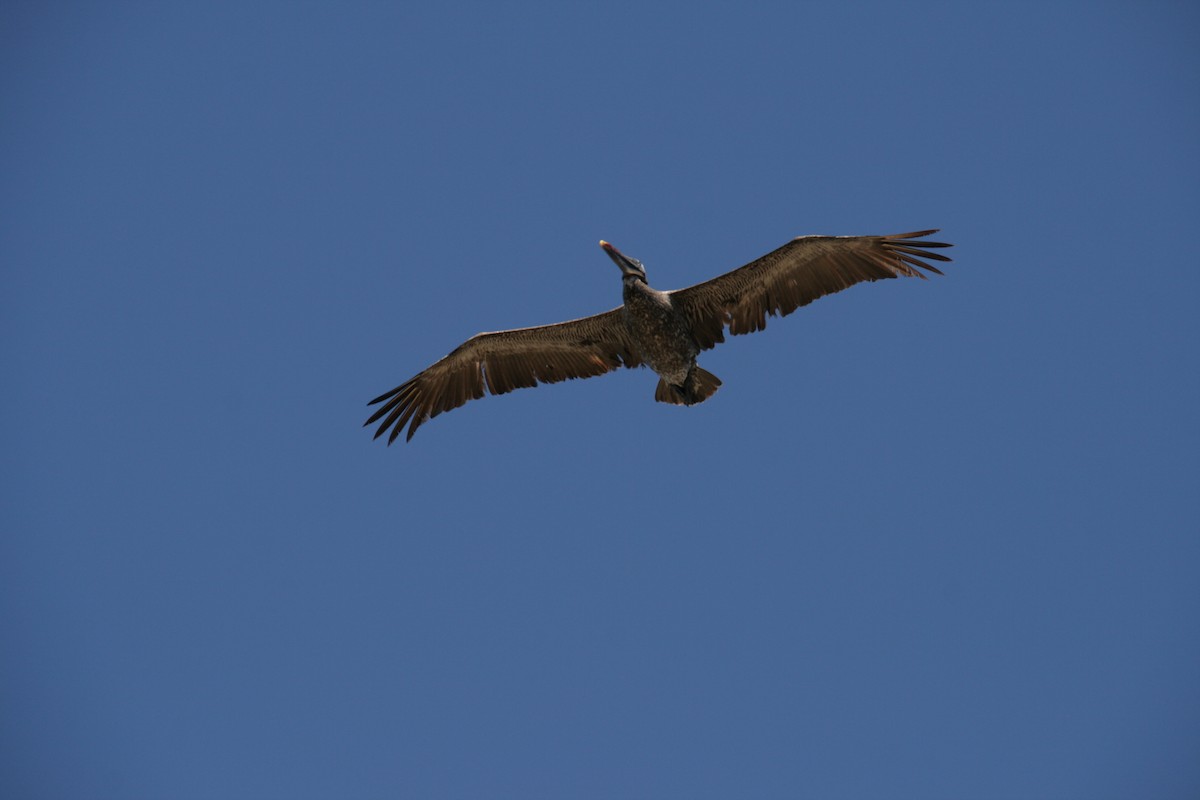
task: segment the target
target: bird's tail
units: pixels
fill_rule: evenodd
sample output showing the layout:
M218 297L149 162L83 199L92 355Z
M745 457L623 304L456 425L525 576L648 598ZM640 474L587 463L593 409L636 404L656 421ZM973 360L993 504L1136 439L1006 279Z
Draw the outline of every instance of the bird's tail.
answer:
M689 373L682 387L672 385L660 378L655 391L655 401L679 405L691 405L702 402L714 393L721 384L721 380L711 373L695 365Z

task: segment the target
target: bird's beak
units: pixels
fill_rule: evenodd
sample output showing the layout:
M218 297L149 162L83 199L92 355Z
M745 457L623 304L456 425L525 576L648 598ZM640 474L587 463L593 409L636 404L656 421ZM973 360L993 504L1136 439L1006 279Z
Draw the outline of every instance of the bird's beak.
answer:
M600 240L599 244L614 262L621 269L623 274L644 277L644 272L612 245L606 241Z

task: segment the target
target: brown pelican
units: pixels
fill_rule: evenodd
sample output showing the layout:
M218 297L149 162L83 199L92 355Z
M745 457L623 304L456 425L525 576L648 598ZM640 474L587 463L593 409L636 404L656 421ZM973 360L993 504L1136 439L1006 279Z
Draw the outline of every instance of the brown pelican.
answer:
M724 330L737 336L765 329L767 316L785 316L816 299L860 282L901 277L926 277L918 268L940 275L941 271L921 259L951 261L948 257L929 250L951 245L919 239L938 231L934 229L887 236L801 236L736 270L687 288L662 293L650 287L641 261L626 256L604 240L599 244L622 271L623 305L600 314L550 325L477 334L409 380L369 402L383 405L364 423L368 426L382 419L374 438L391 429L389 445L408 424L407 440L424 421L489 394L503 394L519 388L599 375L624 367L650 366L659 376L654 400L687 406L706 400L722 382L695 363L698 354L724 341Z

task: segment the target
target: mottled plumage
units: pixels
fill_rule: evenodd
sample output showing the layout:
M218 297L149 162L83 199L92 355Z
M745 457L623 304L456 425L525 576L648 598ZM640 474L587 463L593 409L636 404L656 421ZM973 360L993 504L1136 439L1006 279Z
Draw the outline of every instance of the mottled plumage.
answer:
M622 271L624 305L597 315L550 325L478 334L405 383L369 402L382 405L364 424L381 421L376 438L390 429L389 445L408 424L407 440L424 421L481 397L545 383L596 376L623 367L649 366L661 376L654 396L657 401L688 405L704 401L722 382L696 364L697 355L723 341L726 328L734 336L764 329L767 316L785 316L801 306L860 282L899 277L926 277L920 270L942 273L923 259L947 262L950 258L929 250L951 245L919 240L936 229L895 235L847 237L801 236L740 268L695 286L664 293L649 287L643 265L602 240L601 245Z

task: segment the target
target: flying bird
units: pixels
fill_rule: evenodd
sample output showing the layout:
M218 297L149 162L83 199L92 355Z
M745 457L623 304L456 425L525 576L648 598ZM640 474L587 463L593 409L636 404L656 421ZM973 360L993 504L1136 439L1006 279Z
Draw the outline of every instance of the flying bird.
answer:
M920 239L938 231L934 229L886 236L801 236L747 264L715 278L687 288L666 292L651 289L643 264L602 240L599 244L622 272L623 305L596 315L548 325L476 334L408 381L370 401L369 405L382 404L364 425L381 421L375 439L390 430L390 445L408 424L407 441L425 421L489 393L496 395L543 383L596 376L624 367L648 366L659 375L654 400L683 406L703 402L717 390L722 381L696 364L698 354L724 341L724 331L736 336L765 329L767 316L785 316L816 299L862 282L901 277L926 278L920 270L943 274L923 259L950 262L950 258L932 250L952 245Z

